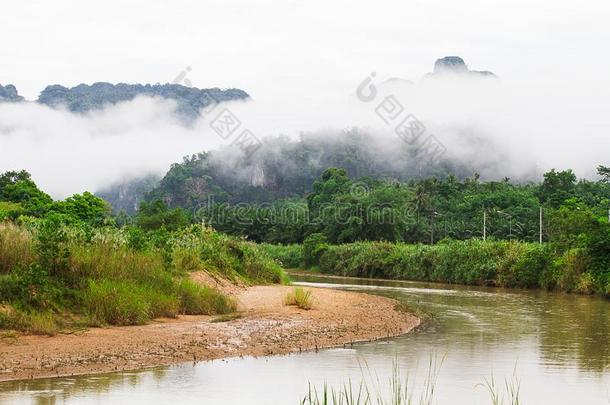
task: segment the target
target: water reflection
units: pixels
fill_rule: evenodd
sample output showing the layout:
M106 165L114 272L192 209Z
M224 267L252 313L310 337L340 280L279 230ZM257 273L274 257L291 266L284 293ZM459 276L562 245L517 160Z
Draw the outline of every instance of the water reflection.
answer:
M107 393L127 388L134 388L144 383L155 382L161 384L169 369L161 367L142 371L101 374L93 375L16 381L12 381L0 383L0 403L15 401L19 399L28 398L30 403L40 405L51 405L69 402L77 403L80 398L104 397Z
M432 315L430 334L433 340L445 340L462 345L482 340L487 344L493 345L535 341L540 354L540 363L551 368L577 368L584 372L604 373L610 366L610 301L604 298L533 291L510 290L456 286L411 282L350 279L331 279L308 276L299 280L322 286L337 286L338 282L344 289L359 289L364 285L377 294L400 299Z
M403 300L410 306L431 315L430 320L414 333L385 341L355 345L349 349L337 349L287 356L237 359L175 366L138 372L4 383L0 384L0 403L17 404L95 404L159 404L197 403L214 404L297 404L307 390L308 383L340 385L350 378L356 381L361 377L363 362L383 381L391 372L393 362L398 358L404 374L414 378L425 369L431 352L446 356L439 378L437 399L439 404L489 404L487 393L477 385L494 372L500 382L515 371L522 379L522 399L529 404L547 403L560 404L586 403L608 405L610 396L610 301L604 299L542 292L475 288L424 283L302 277L300 281L311 285L362 290Z

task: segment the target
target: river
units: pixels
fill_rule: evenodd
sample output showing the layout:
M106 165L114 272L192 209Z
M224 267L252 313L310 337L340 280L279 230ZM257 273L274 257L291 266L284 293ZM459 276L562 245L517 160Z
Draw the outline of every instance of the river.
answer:
M377 389L385 390L395 364L415 393L421 390L427 373L431 368L438 371L435 387L435 404L491 404L484 382L493 380L502 388L505 380L520 381L521 401L526 404L610 404L610 301L600 298L532 291L505 290L426 283L296 276L298 284L363 291L396 298L427 315L424 324L414 332L401 337L316 352L261 358L242 358L181 365L134 372L0 383L0 404L173 404L298 404L308 391L308 383L320 388L324 383L338 387L351 379L356 387L362 377Z

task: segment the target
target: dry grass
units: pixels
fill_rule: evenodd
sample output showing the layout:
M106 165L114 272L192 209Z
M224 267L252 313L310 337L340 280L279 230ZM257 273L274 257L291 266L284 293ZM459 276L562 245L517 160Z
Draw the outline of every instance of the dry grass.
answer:
M285 305L297 306L298 308L306 310L310 310L313 305L313 297L310 291L297 286L291 293L289 293L285 296L283 301Z
M30 232L9 222L0 223L0 274L5 274L10 272L14 267L19 266L26 267L35 261L36 257L34 250L33 238Z

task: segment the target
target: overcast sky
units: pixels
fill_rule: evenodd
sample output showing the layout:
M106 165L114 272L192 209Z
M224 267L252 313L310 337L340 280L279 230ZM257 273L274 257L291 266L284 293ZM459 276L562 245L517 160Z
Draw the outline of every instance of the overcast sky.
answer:
M47 84L57 83L69 86L98 81L141 83L169 82L186 66L193 66L190 79L196 87L240 87L254 95L275 92L332 92L351 88L372 70L384 76L396 76L416 79L430 70L436 58L447 55L461 55L472 68L494 71L505 80L538 80L558 83L569 80L587 81L591 78L608 77L610 58L608 47L610 40L610 2L603 0L568 1L562 0L397 0L393 1L325 0L290 1L222 0L175 0L171 2L158 0L51 1L3 0L0 16L1 54L0 84L14 83L28 99L35 98Z
M573 168L579 176L593 176L597 164L609 164L607 153L610 148L610 51L610 0L394 0L361 1L357 0L258 1L254 0L122 0L39 1L3 0L0 13L0 84L15 84L21 94L32 101L49 84L75 85L94 82L169 83L190 65L189 81L196 87L234 87L246 90L255 99L239 110L240 117L259 137L327 128L336 130L378 119L369 104L364 112L343 105L366 76L376 71L376 81L395 76L416 81L431 70L437 57L461 55L472 70L493 70L501 79L489 87L416 85L400 99L449 149L448 153L469 161L484 155L461 135L465 128L501 151L512 153L501 161L504 176L535 164L540 170ZM61 197L84 189L93 190L120 178L153 172L160 174L183 156L218 146L219 138L212 133L203 135L199 127L189 130L176 125L168 105L151 101L134 101L83 117L31 104L0 105L0 171L26 168L47 191ZM488 161L498 155L489 152Z

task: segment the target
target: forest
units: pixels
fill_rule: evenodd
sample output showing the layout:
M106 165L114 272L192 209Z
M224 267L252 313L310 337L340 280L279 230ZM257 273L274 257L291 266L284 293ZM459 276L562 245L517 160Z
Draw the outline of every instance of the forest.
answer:
M231 194L221 187L222 177L216 180L210 176L209 166L203 165L208 155L202 154L175 165L154 189L139 203L135 213L113 212L108 202L87 192L56 202L37 187L27 172L8 172L0 177L0 217L21 224L52 221L57 226L82 227L84 223L90 229L112 229L120 234L124 244L132 249L164 251L176 235L194 227L214 229L214 233L251 247L266 258L267 253L285 267L306 267L333 274L436 281L456 283L545 289L610 295L610 228L608 221L610 202L610 167L598 166L599 180L578 179L571 169L544 173L542 182L483 181L478 174L460 180L452 174L400 181L394 178L351 177L346 169L335 167L326 168L308 187L304 178L269 191L262 185L249 187L260 192L262 202L240 202L239 193ZM209 186L196 196L181 191L183 186L198 181ZM87 230L85 240L91 240L92 232ZM273 276L274 281L281 281L282 276ZM166 263L171 253L164 252Z

